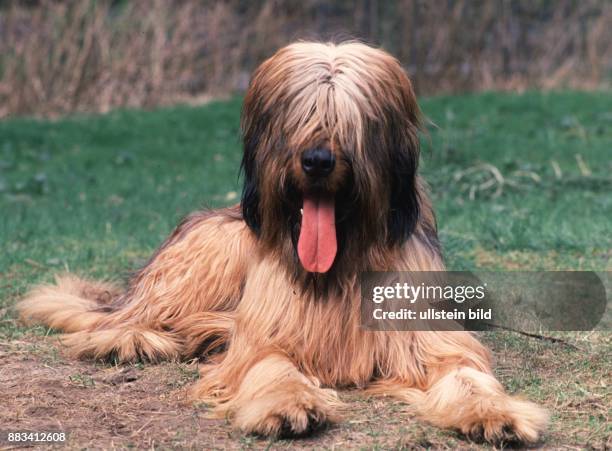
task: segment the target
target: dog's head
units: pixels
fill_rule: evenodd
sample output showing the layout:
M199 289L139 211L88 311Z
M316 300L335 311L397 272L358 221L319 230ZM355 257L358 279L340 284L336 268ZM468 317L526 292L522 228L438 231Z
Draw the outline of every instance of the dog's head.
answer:
M245 178L241 207L244 219L267 249L283 253L310 273L325 273L351 263L353 267L376 249L385 249L403 243L414 230L419 214L419 202L416 176L419 154L418 136L419 112L412 86L397 60L385 52L357 42L334 44L302 42L284 47L261 65L254 73L244 103L241 123L244 141L243 169Z

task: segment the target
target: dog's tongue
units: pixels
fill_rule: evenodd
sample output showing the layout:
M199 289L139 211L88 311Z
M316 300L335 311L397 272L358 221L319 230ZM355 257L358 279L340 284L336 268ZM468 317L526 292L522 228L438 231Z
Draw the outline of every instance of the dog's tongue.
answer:
M337 246L335 224L335 213L334 198L311 195L305 195L303 203L303 211L300 234L298 242L298 253L301 263L306 270L310 272L323 273L327 272L333 264L337 250Z

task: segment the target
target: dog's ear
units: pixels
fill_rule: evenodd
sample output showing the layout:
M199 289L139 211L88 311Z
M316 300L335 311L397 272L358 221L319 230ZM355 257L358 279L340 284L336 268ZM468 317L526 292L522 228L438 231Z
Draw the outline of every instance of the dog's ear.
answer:
M416 175L418 163L418 143L413 140L399 139L392 152L390 164L390 189L389 210L387 223L388 231L387 237L390 244L401 243L408 239L415 229L419 217L420 203L418 188L416 181Z
M244 177L244 181L241 200L241 208L243 219L249 228L259 235L262 221L260 209L259 176L257 165L256 157L261 141L261 137L265 135L265 128L268 121L268 116L262 112L262 108L260 98L256 89L252 85L244 101L241 117L241 127L243 142L243 156L241 164L241 172Z
M257 172L255 165L254 158L248 158L246 148L241 167L244 178L244 183L242 192L241 205L242 215L244 220L250 229L259 234L261 227L261 218L259 205L260 203Z

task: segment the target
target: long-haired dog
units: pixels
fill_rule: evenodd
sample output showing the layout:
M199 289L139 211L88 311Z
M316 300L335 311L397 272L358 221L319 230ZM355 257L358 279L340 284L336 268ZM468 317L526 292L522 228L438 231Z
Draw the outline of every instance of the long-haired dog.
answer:
M218 412L231 418L235 426L243 431L266 435L302 434L336 418L340 404L333 388L352 386L408 401L427 422L493 441L511 438L534 443L546 424L546 411L531 403L508 395L492 374L489 353L470 332L367 331L360 327L360 292L358 275L364 271L444 271L432 208L417 172L419 157L419 110L411 84L397 60L383 51L360 43L327 44L300 42L283 48L257 68L246 95L242 115L244 185L240 207L192 214L183 221L123 290L110 283L85 280L70 275L57 278L56 284L35 287L18 306L23 319L67 332L62 341L77 357L123 361L173 359L199 357L205 360L193 396L214 402Z

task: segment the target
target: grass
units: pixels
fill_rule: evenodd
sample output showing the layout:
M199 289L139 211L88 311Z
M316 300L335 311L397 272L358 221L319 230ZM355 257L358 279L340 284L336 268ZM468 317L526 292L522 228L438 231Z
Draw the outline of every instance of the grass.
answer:
M28 343L49 332L42 328L20 328L10 307L29 284L51 279L53 273L67 269L96 277L119 277L141 264L185 214L199 208L237 203L240 191L238 118L240 98L198 107L178 107L153 111L118 111L102 116L77 116L53 122L30 119L14 119L0 122L0 239L0 342ZM431 188L448 265L451 269L557 269L609 271L612 252L612 151L612 93L528 92L522 95L493 93L424 99L420 104L431 123L423 139L422 172ZM578 352L504 333L485 337L503 360L499 375L505 385L557 409L548 443L602 446L612 432L609 428L610 394L605 375L611 371L609 333L575 334L570 339L580 347ZM412 423L406 429L386 428L369 415L394 415L365 403L356 405L356 415L370 430L351 422L338 436L357 434L368 447L405 446L416 441L422 446L457 446L457 436ZM73 389L103 390L80 366L79 372L67 373ZM176 366L168 387L180 389L195 375L188 367ZM252 438L231 436L234 446L250 446ZM52 366L62 358L54 354L44 360ZM324 437L318 445L332 446Z
M532 269L603 269L607 265L612 237L609 219L612 212L610 144L612 140L612 110L609 106L610 95L568 93L535 94L529 93L522 95L488 95L433 99L424 105L425 112L441 127L434 132L424 160L426 178L432 184L442 235L451 267L464 268L483 263L487 266L495 265L494 261L478 262L488 254L492 254L505 262L511 262L522 254L533 257L522 266ZM494 165L507 178L517 183L517 187L509 186L498 197L494 197L494 188L476 193L474 201L469 202L469 189L454 177L459 173L482 162ZM561 174L555 175L554 164ZM582 173L578 161L583 162Z

